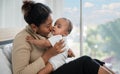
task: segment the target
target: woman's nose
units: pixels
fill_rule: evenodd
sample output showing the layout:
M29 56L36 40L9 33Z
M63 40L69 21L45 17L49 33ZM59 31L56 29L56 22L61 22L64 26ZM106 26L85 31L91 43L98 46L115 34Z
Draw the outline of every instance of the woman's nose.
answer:
M50 31L52 31L52 25L50 28Z
M55 26L53 26L52 29L53 31L55 28Z

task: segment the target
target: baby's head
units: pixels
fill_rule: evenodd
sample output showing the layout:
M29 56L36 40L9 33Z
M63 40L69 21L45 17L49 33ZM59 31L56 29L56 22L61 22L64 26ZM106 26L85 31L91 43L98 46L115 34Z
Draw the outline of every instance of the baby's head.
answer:
M61 18L57 19L57 20L54 25L53 27L52 34L55 35L59 35L66 36L71 33L73 27L71 21L69 19L65 18Z

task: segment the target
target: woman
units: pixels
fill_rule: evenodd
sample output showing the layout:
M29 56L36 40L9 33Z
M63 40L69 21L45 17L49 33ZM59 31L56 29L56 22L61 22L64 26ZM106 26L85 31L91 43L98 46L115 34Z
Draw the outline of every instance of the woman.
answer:
M26 28L16 35L16 36L13 43L12 57L13 73L14 74L36 74L45 67L45 66L50 58L56 55L62 51L60 50L64 47L63 45L64 41L61 40L60 42L56 43L54 47L53 48L45 49L43 45L43 47L38 47L34 45L27 42L25 38L29 35L36 39L47 39L47 37L51 30L52 24L51 11L48 6L45 5L40 3L35 3L32 1L25 1L22 7L22 9L24 14L24 18L28 25ZM67 64L65 64L61 67L52 73L53 74L67 74L65 73L74 74L110 74L110 73L97 63L99 62L96 62L89 57L87 56L83 56Z

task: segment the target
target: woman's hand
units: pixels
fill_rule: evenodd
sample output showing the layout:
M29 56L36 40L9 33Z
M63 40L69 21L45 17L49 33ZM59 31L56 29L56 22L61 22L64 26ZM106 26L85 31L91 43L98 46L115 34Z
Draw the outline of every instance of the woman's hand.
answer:
M61 40L55 44L54 47L52 47L48 48L44 54L42 55L44 56L42 56L45 62L46 64L50 58L64 51L62 50L61 50L65 45L64 46L64 42L65 41Z
M65 50L60 50L64 48L65 44L64 45L64 40L63 39L61 40L54 45L54 49L56 49L57 54L58 54L64 51Z
M40 70L38 74L50 74L53 70L52 64L51 64L48 62L46 66L42 69Z

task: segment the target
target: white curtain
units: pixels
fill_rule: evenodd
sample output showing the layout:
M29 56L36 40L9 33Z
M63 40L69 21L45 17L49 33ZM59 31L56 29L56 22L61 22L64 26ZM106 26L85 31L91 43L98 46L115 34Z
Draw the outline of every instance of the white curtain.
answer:
M43 3L49 6L52 11L53 19L56 20L57 18L62 17L64 5L64 0L34 0L34 1Z
M22 0L0 0L0 11L1 9L0 16L1 16L0 19L0 28L13 27L21 27L25 25L22 23L25 23L23 19L22 13L21 10Z
M64 0L45 0L46 4L51 8L53 16L54 21L55 20L60 17L62 17L63 13L64 4Z
M22 0L0 0L0 41L5 40L13 39L17 32L18 33L24 26L25 28L25 24L26 24L23 18L22 11L21 13Z

